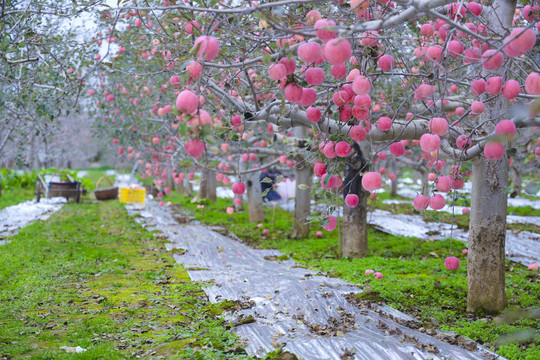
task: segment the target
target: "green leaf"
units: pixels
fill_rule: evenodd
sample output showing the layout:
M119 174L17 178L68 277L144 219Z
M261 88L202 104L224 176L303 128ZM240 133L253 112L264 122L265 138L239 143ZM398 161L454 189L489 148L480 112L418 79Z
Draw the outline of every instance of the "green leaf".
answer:
M188 168L193 166L193 164L192 160L188 159L185 159L178 164L181 167Z
M178 131L181 136L185 136L187 132L187 124L185 123L181 123L178 129Z
M272 179L268 177L266 177L261 180L259 181L262 183L272 183Z
M268 65L269 63L270 65L271 59L271 55L267 53L268 54L265 54L262 58L263 63Z
M303 190L308 190L309 188L309 186L305 184L300 184L296 187L298 187L298 189Z
M331 177L331 174L327 173L325 177L323 182L325 186L327 186Z
M540 185L537 183L529 183L525 188L525 192L530 195L533 196L537 194L540 188Z
M270 188L266 188L268 189L264 189L266 190L262 193L262 197L265 197L268 193L270 190Z
M517 153L517 149L513 148L511 148L507 150L506 153L508 157L514 157Z
M211 134L212 132L212 128L210 124L206 123L203 127L202 132L201 132L203 136L206 136Z
M208 165L209 168L214 168L218 166L220 162L219 160L213 160L215 161L211 161Z

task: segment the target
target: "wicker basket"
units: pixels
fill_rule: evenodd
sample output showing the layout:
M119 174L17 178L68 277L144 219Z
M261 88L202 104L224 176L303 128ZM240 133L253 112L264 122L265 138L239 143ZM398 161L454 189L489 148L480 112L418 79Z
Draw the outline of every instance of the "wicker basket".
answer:
M114 186L112 185L114 185L110 178L106 177L102 177L97 180L95 191L94 189L94 194L97 200L103 201L108 200L117 199L118 197L118 187ZM109 187L101 189L99 187L100 183L104 178L108 183Z

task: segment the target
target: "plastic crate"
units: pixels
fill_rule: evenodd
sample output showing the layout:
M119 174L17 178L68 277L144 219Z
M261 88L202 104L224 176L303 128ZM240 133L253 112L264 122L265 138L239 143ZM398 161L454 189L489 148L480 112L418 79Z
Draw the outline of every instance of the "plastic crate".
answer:
M146 190L144 189L136 189L124 188L120 188L119 201L125 203L143 203L145 202Z

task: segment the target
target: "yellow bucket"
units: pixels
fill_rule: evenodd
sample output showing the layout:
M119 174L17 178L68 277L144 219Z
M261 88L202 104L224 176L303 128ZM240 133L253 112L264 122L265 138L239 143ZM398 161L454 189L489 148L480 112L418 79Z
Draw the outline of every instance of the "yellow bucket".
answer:
M136 189L124 188L120 188L119 201L125 203L143 203L145 202L146 190L144 189Z

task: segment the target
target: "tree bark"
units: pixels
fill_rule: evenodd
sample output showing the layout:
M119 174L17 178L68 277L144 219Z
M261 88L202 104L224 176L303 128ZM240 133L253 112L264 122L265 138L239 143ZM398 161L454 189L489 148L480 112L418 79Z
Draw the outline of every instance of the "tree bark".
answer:
M175 185L174 180L172 176L172 172L169 172L167 175L165 183L165 187L169 188L172 191L175 187Z
M365 191L361 184L362 177L360 174L366 171L367 165L362 154L362 150L366 151L368 149L361 149L357 144L353 144L351 153L348 158L348 165L345 178L343 195L354 194L358 195L359 199L359 203L355 208L351 208L345 205L343 211L343 238L340 246L339 253L341 257L359 258L368 254L367 214L368 210L367 203L369 192Z
M183 179L184 193L186 196L192 196L193 194L193 186L187 176Z
M370 193L366 191L360 186L360 190L357 192L350 192L355 193L359 196L359 204L354 208L350 208L345 205L343 211L343 234L342 247L340 250L340 256L346 256L352 258L357 258L366 256L368 253L368 236L367 231L368 227L367 220L367 201ZM361 182L361 176L359 180L354 180L354 182Z
M395 178L391 182L390 196L393 197L397 197L398 195L398 177L396 169L396 163L395 159L392 159L390 162L390 169L392 173L394 173Z
M426 170L428 169L426 169L422 171L418 171L421 177L420 179L421 181L421 194L425 196L429 196L430 192L429 179L428 180L429 172Z
M309 216L311 207L311 189L313 181L313 167L303 159L298 162L302 165L297 165L295 173L296 183L296 191L293 228L292 231L292 238L296 239L309 237L309 224L306 219Z
M186 193L184 185L183 180L175 184L176 186L176 191L180 194L185 195Z
M523 176L519 168L518 167L519 165L514 164L511 171L511 175L513 187L512 196L513 197L517 196L517 195L521 194L521 192Z
M239 205L234 205L235 209L235 211L244 211L244 204L243 202L242 195L234 195L235 200L236 198L240 198L242 201Z
M215 173L207 169L203 169L202 176L202 180L200 185L199 194L200 199L207 199L213 202L217 200L216 186L216 182Z
M473 166L470 223L467 266L468 280L467 311L474 313L481 311L488 314L498 313L506 307L505 281L505 247L507 204L507 195L504 190L508 183L508 161L506 156L497 161L489 161L482 154L473 161ZM491 6L486 8L486 21L490 29L496 33L504 34L511 27L517 0L494 0ZM493 132L496 122L500 121L508 108L510 102L499 95L488 105L478 121L484 124L480 129L488 133ZM499 75L505 78L505 69L502 67L496 71L483 70L482 77Z
M467 265L468 281L467 312L476 312L481 309L487 314L498 313L506 307L505 282L505 248L507 201L507 195L504 189L508 180L508 163L505 157L497 161L489 161L483 156L473 161L473 171L471 201L471 209Z
M244 174L243 176L246 186L247 195L248 201L248 213L250 222L259 223L265 221L264 212L264 208L261 189L260 180L260 171Z

